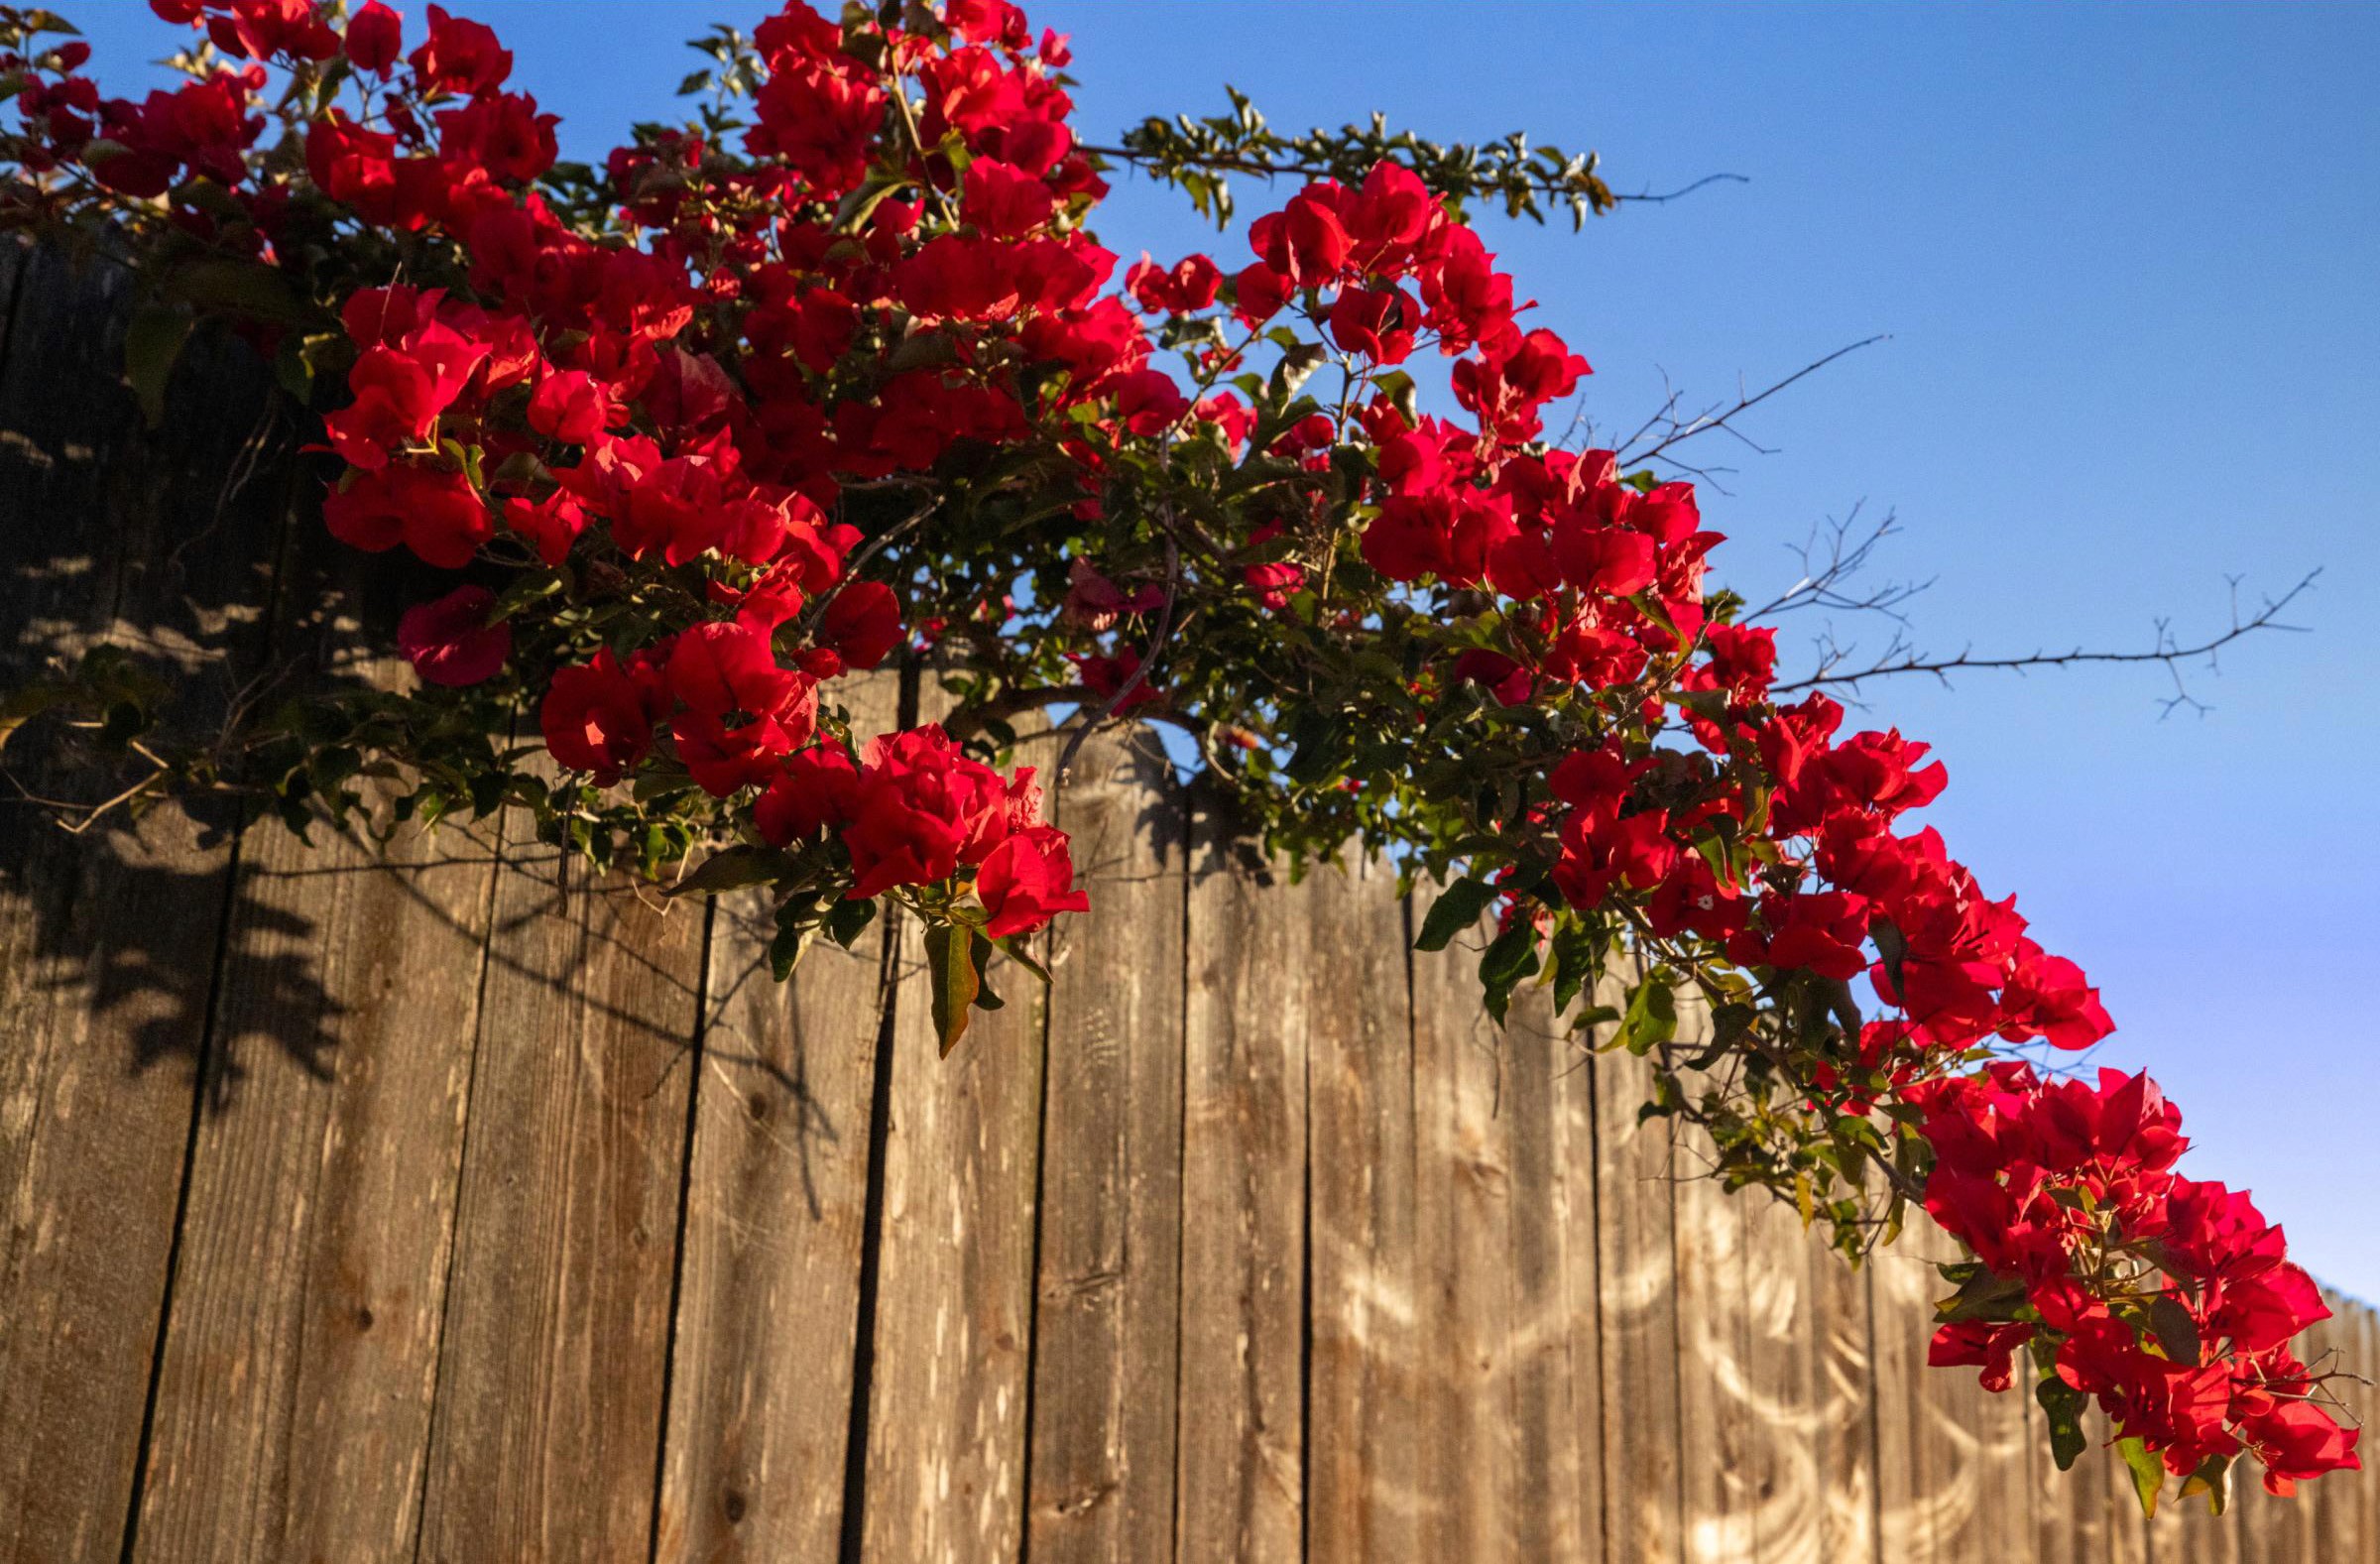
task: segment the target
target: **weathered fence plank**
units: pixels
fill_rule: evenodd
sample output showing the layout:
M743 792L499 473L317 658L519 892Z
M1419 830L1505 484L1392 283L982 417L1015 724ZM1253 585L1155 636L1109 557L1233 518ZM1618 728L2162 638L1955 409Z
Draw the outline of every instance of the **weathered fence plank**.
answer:
M410 1556L415 1534L451 1240L495 844L449 827L435 839L402 836L387 858L344 834L318 826L312 848L272 824L249 834L228 945L212 1074L235 1044L248 1053L227 1110L204 1116L194 1152L139 1525L140 1557L164 1560Z
M1189 967L1185 1043L1177 1557L1244 1564L1300 1558L1304 1547L1307 1095L1308 975L1313 959L1314 884L1262 888L1233 865L1231 833L1217 805L1200 800L1193 813L1187 943Z
M1764 1564L1828 1564L1865 1554L1855 1542L1828 1535L1840 1510L1828 1461L1840 1453L1824 1414L1819 1381L1822 1355L1818 1265L1841 1268L1841 1262L1822 1253L1795 1213L1764 1190L1753 1189L1732 1198L1741 1222L1745 1276L1744 1398L1749 1449L1747 1475L1755 1556Z
M245 833L222 952L207 1073L210 1102L193 1143L170 1318L164 1339L137 1533L141 1558L408 1557L416 1535L499 837L496 819L465 825L459 815L434 834L403 829L385 845L321 822L304 842L274 820ZM355 631L381 599L414 590L409 574L332 541L317 514L322 474L300 467L289 477L291 521L274 593L274 663L351 684L399 688L413 679L400 662L372 660Z
M1705 1134L1683 1125L1673 1135L1676 1278L1674 1284L1679 1360L1680 1446L1683 1452L1684 1558L1697 1564L1720 1564L1758 1557L1754 1454L1756 1411L1749 1368L1751 1303L1741 1205L1708 1176L1716 1154ZM1707 1014L1699 1007L1681 1007L1678 1050L1695 1052L1707 1038Z
M704 921L699 905L655 909L647 891L612 882L585 884L582 865L532 843L508 852L497 893L434 1413L420 1555L425 1560L629 1558L646 1552L651 1534Z
M866 1459L865 1557L889 1564L956 1564L1014 1555L1023 1531L1035 1213L1047 996L1038 979L1002 955L987 973L1005 1008L977 1013L964 1038L943 1057L931 1019L921 928L912 918L899 934L888 1124L884 1129L883 1214Z
M1182 1089L1187 832L1185 805L1154 735L1143 728L1120 740L1103 735L1088 740L1053 802L1096 913L1063 922L1055 932L1042 1125L1036 1329L1034 1338L1027 1552L1044 1564L1158 1564L1173 1557L1182 1203Z
M1855 1269L1837 1252L1812 1250L1809 1261L1813 1270L1814 1334L1817 1359L1814 1375L1825 1509L1821 1524L1822 1559L1883 1564L1876 1529L1876 1431L1872 1388L1873 1339L1869 1273L1864 1266Z
M1307 970L1309 1384L1307 1439L1307 1557L1320 1561L1416 1557L1422 1477L1418 1465L1418 1407L1443 1341L1421 1339L1416 1240L1415 1063L1403 908L1394 896L1394 875L1378 862L1358 862L1345 869L1321 866L1310 875L1314 927Z
M788 984L774 982L767 952L775 932L769 899L756 891L720 899L712 923L706 1017L700 1046L656 1554L658 1560L808 1562L834 1559L840 1549L878 1042L890 992L886 932L880 920L848 952L824 937L812 942ZM846 686L855 732L868 736L894 727L899 680L888 672Z
M0 809L0 1557L46 1561L116 1555L131 1502L200 1064L205 1055L234 833L166 809L130 824L122 810L75 837L13 788ZM182 669L191 682L177 713L202 730L257 665L269 569L282 525L280 482L237 487L240 448L263 430L269 383L253 357L236 353L175 381L164 425L149 432L117 374L132 292L129 276L106 262L75 269L56 250L29 251L0 245L0 294L7 298L7 354L0 375L0 683L12 683L104 642ZM35 794L69 793L81 779L53 775L20 739L9 756L16 782Z
M1603 1389L1600 1437L1604 1475L1606 1551L1612 1564L1675 1560L1687 1557L1681 1434L1681 1350L1670 1124L1666 1119L1639 1119L1638 1109L1649 1097L1650 1071L1642 1060L1618 1052L1599 1054L1593 1061L1598 1198L1598 1274L1601 1296ZM1616 998L1607 979L1597 997L1606 1004Z

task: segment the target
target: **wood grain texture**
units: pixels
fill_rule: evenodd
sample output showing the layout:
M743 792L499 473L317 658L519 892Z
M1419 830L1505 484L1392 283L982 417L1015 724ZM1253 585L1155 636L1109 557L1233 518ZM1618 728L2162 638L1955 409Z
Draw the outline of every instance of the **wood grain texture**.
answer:
M1921 1213L1914 1213L1900 1242L1875 1259L1880 1300L1887 1284L1896 1300L1896 1329L1915 1345L1906 1408L1913 1465L1903 1537L1910 1557L1953 1563L2031 1555L2033 1489L2026 1455L2034 1432L2026 1419L2027 1402L2012 1391L1995 1395L1980 1388L1975 1372L1924 1369L1925 1344L1933 1332L1933 1299L1948 1288L1933 1266L1962 1257L1957 1245ZM1893 1557L1894 1536L1888 1531L1886 1557ZM1879 1310L1879 1344L1886 1327Z
M1023 1533L1034 1283L1034 1245L1048 996L1043 984L1006 956L996 956L986 976L1005 1007L975 1012L965 1036L945 1056L932 1024L921 923L909 918L897 932L893 1030L884 1155L881 1238L865 1458L864 1557L872 1560L946 1564L1015 1555ZM1046 729L1019 748L1018 763L1056 758ZM929 668L920 711L930 719L943 705Z
M1820 1559L1883 1563L1876 1527L1876 1435L1872 1389L1873 1339L1870 1271L1863 1265L1855 1269L1844 1256L1804 1237L1811 1273L1812 1340L1815 1358L1811 1380L1822 1508L1818 1530Z
M1304 1544L1303 1346L1306 1321L1307 971L1313 959L1313 883L1262 888L1234 867L1230 828L1214 803L1193 798L1187 946L1189 969L1185 1039L1177 1557L1186 1561L1274 1561L1300 1558Z
M1420 1470L1437 1475L1419 1491L1419 1556L1468 1557L1486 1564L1506 1564L1518 1555L1524 1431L1513 1413L1521 1378L1513 1297L1514 1175L1511 1126L1498 1113L1506 1039L1484 1012L1474 971L1486 922L1442 950L1411 955L1415 1154L1416 1334L1432 1346L1414 1406ZM1567 1312L1556 1306L1542 1323L1566 1346ZM1412 919L1418 928L1429 902L1418 898ZM1552 1097L1551 1080L1539 1083L1538 1103ZM1550 1227L1554 1212L1535 1213Z
M129 1511L201 1062L206 1056L234 834L224 819L164 807L135 822L122 810L76 837L11 787L0 807L0 1557L38 1561L116 1556ZM280 485L233 486L239 452L268 408L267 377L252 356L236 351L176 378L162 428L148 431L118 375L132 283L105 262L75 270L56 252L0 243L0 296L8 322L0 385L0 687L71 662L103 644L187 680L167 716L187 737L215 728L234 688L253 675L262 650L262 609L282 523ZM111 791L71 765L53 766L39 724L11 741L12 779L33 793L96 804Z
M1821 1392L1821 1267L1841 1266L1802 1226L1796 1211L1758 1188L1731 1198L1741 1223L1746 1314L1743 1359L1745 1426L1748 1437L1747 1481L1755 1555L1764 1564L1825 1564L1865 1555L1864 1537L1830 1533L1855 1510L1836 1492L1834 1462L1848 1450L1841 1423L1830 1414Z
M436 1561L609 1559L642 1556L650 1544L704 919L699 904L654 909L648 891L584 879L584 864L536 843L508 851L497 891L434 1413L419 1557Z
M1140 728L1122 740L1102 734L1086 742L1053 805L1094 907L1089 917L1062 919L1054 938L1042 1143L1027 1553L1045 1564L1159 1563L1173 1556L1182 1202L1183 926L1186 903L1187 820L1183 801L1154 734Z
M1682 1382L1679 1254L1672 1198L1672 1152L1669 1121L1637 1117L1650 1092L1649 1067L1640 1059L1616 1051L1598 1054L1593 1061L1596 1120L1598 1246L1603 1357L1602 1442L1606 1552L1613 1564L1687 1558L1681 1408ZM1611 979L1599 986L1599 1001L1609 1005L1619 998ZM1708 1372L1699 1361L1689 1367L1698 1376Z
M1703 1132L1682 1124L1673 1134L1677 1342L1679 1355L1679 1430L1683 1458L1684 1558L1699 1564L1759 1558L1759 1473L1755 1464L1760 1412L1751 1371L1751 1276L1744 1242L1743 1201L1727 1195L1709 1174L1716 1154ZM1708 1018L1699 1006L1680 1005L1678 1052L1695 1051L1707 1037Z
M656 1559L826 1561L840 1548L878 1038L890 993L886 931L880 918L848 952L824 937L812 942L787 984L777 984L767 961L774 917L767 896L754 891L720 899L712 921L706 1011L699 1055ZM893 727L899 680L890 671L836 685L863 737Z
M1309 882L1314 920L1310 962L1301 975L1307 985L1309 1330L1307 1468L1307 1558L1327 1561L1416 1557L1422 1500L1416 1410L1443 1343L1422 1339L1416 1228L1415 1056L1408 998L1405 922L1392 872L1377 862L1314 869Z
M138 1528L140 1558L409 1557L416 1537L501 823L454 818L433 834L404 826L383 846L361 833L392 824L379 806L346 829L317 819L306 842L274 820L246 832L226 931L209 1064L210 1098L231 1106L203 1117L193 1144L171 1317L165 1334ZM394 618L389 567L333 541L319 518L320 473L298 467L275 598L273 663L314 681L401 690L415 681L402 662L375 659L360 626Z
M139 1556L161 1560L409 1557L414 1543L448 1267L496 842L457 830L401 836L386 855L322 825L310 849L274 824L251 832L229 938L219 1032L228 1041L304 1039L305 1050L252 1048L233 1109L203 1119L195 1148L139 1524Z
M1927 1427L1923 1398L1927 1374L1926 1346L1933 1328L1933 1303L1938 1281L1928 1262L1904 1243L1877 1251L1868 1262L1872 1313L1873 1398L1877 1428L1878 1538L1883 1561L1934 1559L1944 1529L1939 1512L1945 1500L1925 1487L1927 1467L1919 1452ZM1911 1213L1912 1227L1926 1220L1921 1212ZM2092 1480L2104 1481L2104 1474L2093 1470Z

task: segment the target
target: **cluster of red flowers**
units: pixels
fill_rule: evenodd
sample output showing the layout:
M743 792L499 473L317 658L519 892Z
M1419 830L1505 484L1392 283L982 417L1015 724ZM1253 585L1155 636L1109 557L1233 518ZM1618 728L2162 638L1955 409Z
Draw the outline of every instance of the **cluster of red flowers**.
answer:
M230 243L276 265L304 217L290 168L252 158L264 70L342 59L356 107L324 105L303 126L306 177L342 231L446 244L447 286L356 285L341 301L352 399L323 424L347 470L324 510L337 537L457 570L507 558L573 613L542 621L560 655L522 668L510 602L475 580L405 616L399 646L427 684L453 689L524 675L552 759L602 788L672 767L780 854L831 862L845 900L917 891L923 910L1004 940L1086 903L1028 768L1006 780L934 726L870 739L838 728L820 690L941 627L910 623L893 585L856 574L876 538L844 519L854 493L904 486L930 495L971 452L1026 447L1064 475L1051 514L1084 526L1109 516L1122 472L1156 472L1182 446L1310 480L1298 500L1209 516L1167 581L1072 554L1049 630L1084 693L1111 712L1166 709L1163 646L1120 637L1201 593L1213 612L1293 614L1353 638L1398 601L1465 624L1403 669L1417 700L1597 713L1589 740L1563 739L1492 824L1545 861L1503 870L1507 921L1612 913L1664 960L1839 988L1864 973L1881 1006L1804 1085L1830 1112L1857 1116L1888 1095L1921 1105L1937 1157L1927 1204L2008 1290L2000 1314L1946 1326L1937 1361L1984 1363L2001 1385L2021 1345L2180 1473L2246 1448L2280 1485L2356 1459L2285 1343L2322 1308L2244 1197L2174 1176L2174 1117L2142 1079L2046 1084L2021 1064L1958 1076L1992 1039L2085 1048L2111 1029L2095 990L1905 815L1941 792L1945 769L1895 731L1839 736L1843 709L1821 694L1779 705L1773 631L1734 625L1704 591L1712 547L1691 486L1620 472L1612 452L1548 449L1542 413L1591 371L1553 330L1524 329L1509 275L1412 169L1382 161L1356 184L1316 181L1248 228L1252 261L1233 272L1204 255L1127 270L1082 225L1107 186L1069 125L1065 45L1005 0L945 0L939 19L822 18L797 2L755 30L760 75L739 160L671 131L611 155L609 231L568 223L534 185L555 163L554 118L505 85L513 62L490 31L435 7L410 56L399 16L371 0L340 30L312 0L153 0L247 65L136 103L99 99L79 45L54 51L18 97L43 173L79 167L117 197L162 201L178 230L208 239L228 196L247 218ZM1269 394L1248 357L1270 348L1293 360L1334 353L1348 374L1338 410ZM1448 358L1459 419L1420 413L1399 365L1427 345ZM1152 363L1158 341L1186 342L1191 388ZM997 638L1014 610L996 583L979 620ZM1348 601L1321 606L1333 566L1361 576Z
M2094 1396L2116 1427L2162 1455L2167 1471L2185 1478L2248 1450L2264 1465L2267 1489L2286 1496L2296 1483L2356 1462L2357 1430L2344 1430L2314 1397L2318 1377L2287 1350L2292 1337L2330 1313L2307 1272L2285 1259L2283 1237L2241 1192L2176 1175L2181 1116L2146 1077L2102 1069L2098 1083L2043 1080L2013 1060L1973 1076L1931 1082L1915 1090L1938 1160L1926 1194L1928 1210L1997 1277L2016 1280L2018 1288L1983 1286L1984 1306L1940 1328L1929 1356L1932 1364L1981 1366L1986 1387L2007 1388L2016 1352L2031 1344L2068 1387Z

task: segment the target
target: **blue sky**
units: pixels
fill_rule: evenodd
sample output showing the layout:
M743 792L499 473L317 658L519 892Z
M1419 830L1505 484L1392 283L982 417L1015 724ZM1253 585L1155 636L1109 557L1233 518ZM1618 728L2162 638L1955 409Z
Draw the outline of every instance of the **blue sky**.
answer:
M2251 601L2321 566L2320 588L2291 616L2312 633L2256 639L2189 677L2209 713L2159 718L2170 681L2153 667L1875 685L1866 720L1934 741L1953 782L1930 816L1994 894L2017 892L2042 940L2089 969L2122 1027L2101 1056L2153 1071L2186 1110L2193 1173L2252 1187L2318 1274L2380 1299L2380 1058L2366 986L2380 970L2380 883L2356 855L2380 763L2380 630L2366 605L2380 541L2380 8L1541 6L1050 2L1030 14L1075 36L1082 132L1103 141L1147 113L1216 112L1230 80L1284 126L1344 123L1375 108L1438 138L1485 138L1518 128L1571 149L1598 148L1616 189L1667 188L1716 171L1749 177L1669 205L1628 208L1586 231L1484 222L1527 298L1596 365L1588 411L1604 426L1632 427L1674 384L1697 406L1765 384L1851 340L1892 334L1758 410L1746 428L1775 454L1737 453L1705 518L1729 536L1718 571L1752 591L1792 578L1785 544L1859 502L1903 521L1884 572L1939 582L1911 606L1917 639L1940 652L2147 646L2162 615L2185 640L2228 623L2228 576ZM517 82L563 115L566 150L594 158L631 119L668 117L685 40L712 20L753 21L729 0L465 3L514 48ZM1173 194L1122 181L1099 230L1122 253L1246 255L1238 234L1217 241ZM154 56L168 31L131 5L70 7L108 61Z

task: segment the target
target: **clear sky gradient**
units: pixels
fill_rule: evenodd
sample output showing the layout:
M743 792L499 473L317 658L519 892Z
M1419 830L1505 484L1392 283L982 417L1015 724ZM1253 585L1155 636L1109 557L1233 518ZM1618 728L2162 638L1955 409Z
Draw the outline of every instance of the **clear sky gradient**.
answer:
M1587 409L1600 425L1632 428L1675 384L1693 405L1733 399L1862 336L1892 334L1759 409L1745 427L1772 455L1706 440L1703 453L1738 469L1703 501L1723 577L1755 592L1793 578L1787 543L1860 501L1906 526L1882 573L1939 581L1910 607L1919 641L1941 652L2148 646L2163 615L2185 641L2228 623L2228 576L2250 602L2321 566L2320 589L2291 616L2311 633L2260 637L2188 675L2208 713L2159 716L2171 680L2154 667L1897 681L1872 687L1865 721L1934 741L1953 783L1929 814L1994 895L2015 891L2042 940L2089 969L2121 1026L2100 1056L2153 1071L2187 1113L2193 1174L2252 1187L2310 1268L2343 1289L2380 1299L2380 1075L2371 993L2380 971L2380 884L2364 861L2380 760L2380 636L2369 604L2380 542L2380 7L1642 7L1048 0L1030 15L1074 36L1084 136L1103 141L1147 113L1218 112L1230 80L1285 127L1343 123L1373 110L1445 140L1526 131L1570 149L1598 148L1616 189L1665 189L1718 171L1751 180L1569 229L1483 221L1528 298L1596 366ZM455 9L496 24L518 57L516 82L564 115L567 154L596 159L631 119L669 117L687 39L712 20L754 21L731 0L598 4L466 0ZM1247 255L1239 234L1216 240L1172 193L1122 180L1098 228L1123 253ZM169 31L131 4L63 3L110 61L154 57ZM1805 660L1815 625L1787 627L1786 645ZM1879 649L1888 626L1837 626Z

